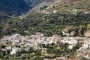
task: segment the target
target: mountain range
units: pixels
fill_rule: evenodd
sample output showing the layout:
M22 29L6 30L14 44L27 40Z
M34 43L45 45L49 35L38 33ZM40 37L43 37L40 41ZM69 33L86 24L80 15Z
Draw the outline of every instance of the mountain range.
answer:
M44 0L0 0L0 13L6 13L11 14L20 15L28 11L38 4Z
M89 5L90 1L90 0L0 0L0 14L3 15L1 14L15 15L22 15L22 14L27 12L30 11L37 11L41 12L46 11L51 12L55 10L59 10L57 11L60 12L60 13L70 11L71 12L75 10L76 9L78 9L79 12L79 10L82 11L89 11L90 9L90 3Z

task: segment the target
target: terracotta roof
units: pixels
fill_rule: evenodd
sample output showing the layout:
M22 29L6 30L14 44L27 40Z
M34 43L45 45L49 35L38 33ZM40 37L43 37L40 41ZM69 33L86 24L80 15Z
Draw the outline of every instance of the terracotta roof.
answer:
M66 58L66 60L75 60L72 58Z
M79 58L66 58L66 60L82 60Z

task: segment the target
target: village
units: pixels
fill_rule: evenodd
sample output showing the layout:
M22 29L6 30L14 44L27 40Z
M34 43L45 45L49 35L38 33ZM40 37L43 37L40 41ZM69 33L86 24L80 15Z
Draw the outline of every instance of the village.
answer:
M63 45L66 44L67 46L65 49L71 50L76 49L77 50L73 53L75 53L75 57L74 60L81 60L81 57L83 57L87 59L90 59L90 45L89 41L90 43L90 38L82 37L71 37L65 36L67 37L62 37L58 35L56 35L56 34L50 37L44 36L44 34L40 33L36 33L36 35L26 36L22 36L19 34L15 34L11 36L4 36L4 37L0 39L0 41L3 45L4 46L0 48L1 50L2 51L6 53L4 54L8 54L8 52L9 50L9 54L12 55L16 55L22 51L29 52L31 49L32 47L34 51L35 49L36 51L39 50L41 51L41 55L47 56L51 57L56 55L53 53L49 54L48 52L47 54L47 49L49 48L47 48L49 45L53 45L54 47L54 45L56 46L52 49L58 49L56 51L60 50L61 48L61 47L57 45L62 45L62 49L65 47ZM68 57L70 58L66 57L70 55L69 54L68 52L67 54L59 56L57 56L54 58L52 59L55 60L61 60L59 59L66 60L72 60L73 58ZM49 60L52 58L44 58L44 60ZM75 48L76 44L78 46ZM44 45L44 47L41 46ZM46 45L47 47L45 47Z

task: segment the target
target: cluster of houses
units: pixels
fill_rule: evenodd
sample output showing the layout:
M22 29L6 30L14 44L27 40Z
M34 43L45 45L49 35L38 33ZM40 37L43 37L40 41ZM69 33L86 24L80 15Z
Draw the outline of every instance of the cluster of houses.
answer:
M37 35L26 36L22 36L19 34L15 34L11 36L4 36L3 39L2 37L0 41L5 45L7 45L5 49L1 49L4 50L9 50L11 55L16 54L19 52L24 51L28 52L28 50L29 52L31 47L35 49L35 50L39 49L43 49L40 47L40 44L46 44L44 45L52 44L53 43L57 45L57 44L62 43L64 44L67 43L69 44L69 48L68 46L69 49L73 49L74 46L79 43L79 44L83 45L78 49L77 50L77 55L78 57L82 56L88 59L90 59L90 45L89 41L90 43L90 38L82 37L62 37L58 35L56 35L56 34L50 37L44 36L44 34L40 33L35 34Z

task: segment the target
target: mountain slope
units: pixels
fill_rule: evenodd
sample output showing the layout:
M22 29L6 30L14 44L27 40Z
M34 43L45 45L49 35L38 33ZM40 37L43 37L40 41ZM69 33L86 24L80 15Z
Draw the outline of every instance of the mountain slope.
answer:
M0 0L0 14L2 12L11 14L20 15L29 11L33 12L31 11L41 12L48 11L49 12L53 12L54 10L58 10L58 12L63 13L63 12L66 13L69 11L71 14L74 10L74 13L76 8L79 12L79 10L82 11L89 11L90 9L90 3L89 5L90 1L90 0Z
M46 12L44 11L48 12L53 13L54 10L57 10L57 12L62 13L70 13L83 12L87 13L90 12L90 0L53 0L51 3L49 0L49 4L47 1L46 4L42 3L40 4L42 5L39 6L39 8L42 8L44 9L40 9L42 10L38 9L41 11L39 12ZM43 8L44 7L45 6L48 6L46 8ZM36 6L37 8L38 8L38 6ZM41 6L44 6L43 7L41 7L40 7ZM44 4L44 5L43 5L43 4Z
M8 13L9 12L16 15L20 15L27 12L35 6L45 0L0 0L0 12Z
M24 0L0 0L0 4L4 6L5 7L14 14L17 14L15 15L25 13L27 11L31 8L28 4L26 4ZM6 10L5 12L7 12Z

